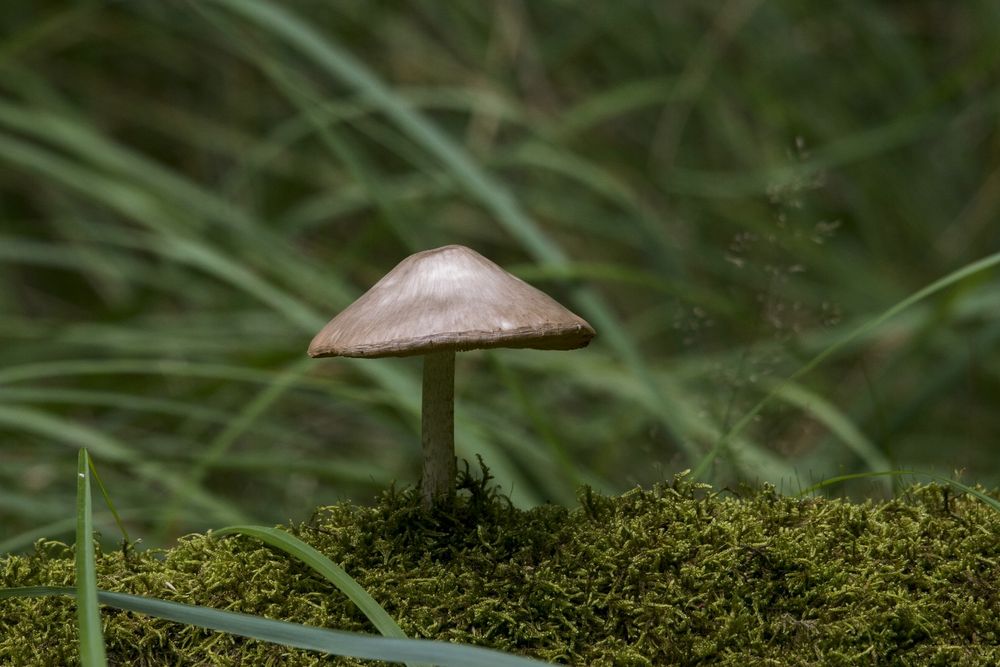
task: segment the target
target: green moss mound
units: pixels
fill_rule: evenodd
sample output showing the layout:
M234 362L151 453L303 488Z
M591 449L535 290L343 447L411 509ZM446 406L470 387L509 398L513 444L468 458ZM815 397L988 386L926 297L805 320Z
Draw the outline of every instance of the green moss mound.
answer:
M466 642L575 665L625 665L1000 664L1000 513L971 497L954 495L937 486L912 487L892 501L863 503L783 497L770 488L744 494L714 493L683 480L608 498L582 491L577 509L547 506L521 512L479 483L466 481L466 490L453 508L432 514L423 512L414 491L387 492L374 507L340 504L318 510L311 520L290 530L338 562L387 609L409 635ZM375 631L338 591L292 559L252 539L191 534L163 552L101 554L98 562L100 587L341 629ZM133 665L271 665L368 664L223 635L105 608L105 634L112 663ZM53 665L76 662L74 604L70 599L42 598L0 601L0 664ZM41 541L33 554L0 560L0 587L73 584L71 548Z

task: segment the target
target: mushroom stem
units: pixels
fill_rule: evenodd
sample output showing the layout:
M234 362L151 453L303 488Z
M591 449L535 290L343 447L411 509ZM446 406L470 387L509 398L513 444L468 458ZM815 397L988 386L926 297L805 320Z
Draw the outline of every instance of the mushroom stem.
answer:
M424 507L429 508L453 496L456 472L454 444L454 375L455 351L428 352L424 357L422 399L422 433L423 471L421 487Z

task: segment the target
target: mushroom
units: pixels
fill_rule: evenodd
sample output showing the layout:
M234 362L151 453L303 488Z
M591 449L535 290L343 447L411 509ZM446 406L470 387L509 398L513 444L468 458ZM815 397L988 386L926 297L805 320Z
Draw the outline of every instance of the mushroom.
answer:
M456 244L416 253L406 258L331 321L313 339L307 352L313 357L382 357L423 355L422 434L423 462L421 489L424 506L429 508L454 496L456 469L454 446L454 364L456 351L501 347L564 350L585 347L595 334L592 326L548 296L471 249Z

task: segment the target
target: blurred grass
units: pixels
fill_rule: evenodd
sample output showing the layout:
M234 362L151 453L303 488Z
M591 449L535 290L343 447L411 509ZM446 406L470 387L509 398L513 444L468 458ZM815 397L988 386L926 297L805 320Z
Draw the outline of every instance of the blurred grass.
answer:
M860 327L940 278L1000 250L1000 6L981 0L948 7L925 0L898 6L860 0L823 7L790 0L603 4L582 12L558 2L466 4L345 2L78 3L70 7L14 0L0 20L0 545L25 548L40 524L71 532L55 508L69 505L73 460L64 447L89 447L134 532L164 540L221 522L302 520L318 503L367 498L391 480L417 481L419 362L411 359L302 361L313 332L407 254L450 242L469 245L572 306L597 326L600 336L588 349L570 353L478 351L459 356L456 417L459 456L481 455L515 503L572 502L578 482L612 492L696 466L771 388ZM977 272L842 346L745 424L707 471L715 484L769 479L792 491L828 476L861 473L887 464L1000 484L992 443L1000 432L1000 372L997 271Z

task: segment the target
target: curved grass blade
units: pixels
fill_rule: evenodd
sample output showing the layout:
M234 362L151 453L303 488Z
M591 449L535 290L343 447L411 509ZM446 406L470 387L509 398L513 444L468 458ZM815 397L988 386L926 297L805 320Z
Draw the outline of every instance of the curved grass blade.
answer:
M1000 251L966 265L928 285L895 304L823 350L770 391L747 412L720 438L715 442L712 448L701 460L692 473L693 479L698 479L704 475L715 460L736 436L746 428L761 411L778 393L783 385L793 382L811 371L839 350L858 338L870 332L915 304L977 273L988 270L1000 264Z
M863 472L832 477L809 487L796 494L798 496L803 496L835 484L858 479L887 476L920 476L929 478L935 481L952 487L973 496L987 505L1000 512L1000 501L976 489L944 476L933 473L923 472L912 470L889 470L887 471Z
M121 532L127 544L132 544L132 541L118 512L109 494L98 473L93 461L88 454L87 458L89 471L95 481L108 509L112 515L117 526Z
M774 390L777 397L809 413L838 438L873 471L891 467L890 461L876 446L848 417L835 406L822 397L794 382L776 382L772 388L769 382L766 386Z
M121 593L98 591L100 603L120 609L141 613L176 622L287 646L337 655L394 662L419 661L445 667L538 667L549 663L479 647L441 641L374 636L315 627L204 607ZM27 587L0 590L0 598L74 595L74 589L66 587Z
M107 664L99 610L93 545L92 506L90 479L90 459L86 449L81 449L78 456L76 554L75 566L77 585L75 592L76 599L80 657L83 667L101 667Z
M260 526L241 525L228 527L213 531L212 534L221 536L238 534L259 539L269 545L285 552L307 565L338 588L355 604L384 636L405 638L406 634L402 630L382 607L351 577L340 567L313 547L285 531L279 529Z

